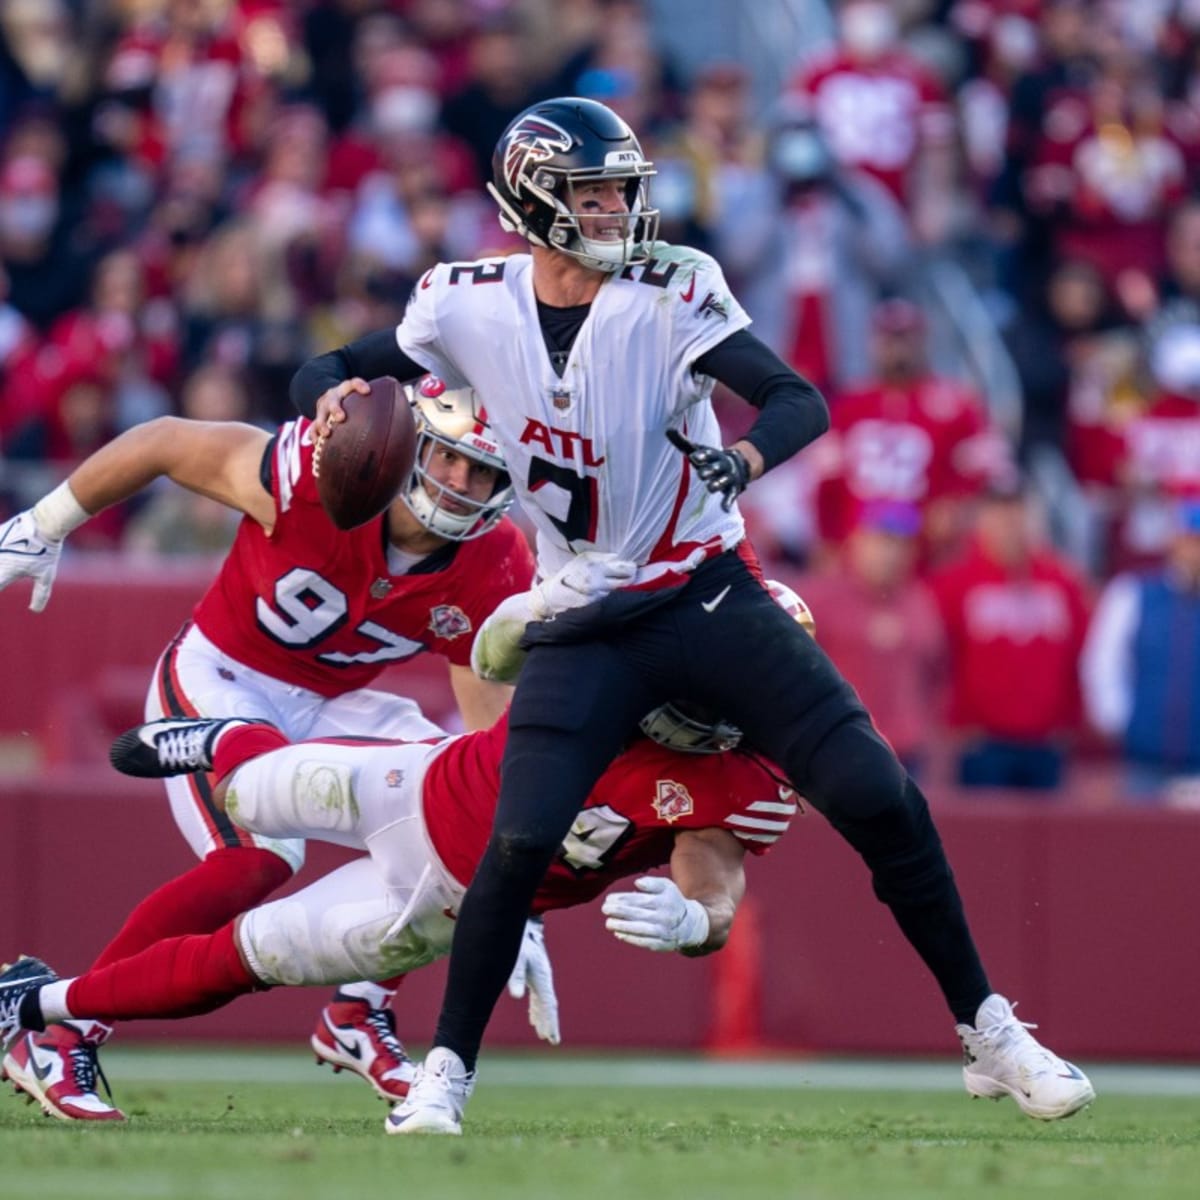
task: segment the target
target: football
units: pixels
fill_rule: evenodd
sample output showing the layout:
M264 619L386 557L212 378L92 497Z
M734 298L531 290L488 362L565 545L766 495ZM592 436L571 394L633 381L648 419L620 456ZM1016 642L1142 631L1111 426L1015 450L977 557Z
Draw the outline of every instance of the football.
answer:
M387 508L409 477L413 466L417 437L414 418L405 389L391 376L369 380L370 394L350 393L342 402L346 417L315 449L313 469L322 506L338 529L350 530L373 519Z

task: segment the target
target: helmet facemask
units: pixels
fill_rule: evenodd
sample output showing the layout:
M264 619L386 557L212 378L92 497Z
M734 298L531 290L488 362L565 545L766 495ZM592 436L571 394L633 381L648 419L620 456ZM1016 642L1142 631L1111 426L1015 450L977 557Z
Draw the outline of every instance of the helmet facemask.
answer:
M504 460L471 390L446 391L441 381L428 376L418 388L409 390L417 426L417 442L412 473L403 500L423 527L446 540L461 542L480 537L495 526L514 501L514 493ZM489 496L479 500L457 491L436 479L430 468L434 455L445 450L493 469L498 473Z

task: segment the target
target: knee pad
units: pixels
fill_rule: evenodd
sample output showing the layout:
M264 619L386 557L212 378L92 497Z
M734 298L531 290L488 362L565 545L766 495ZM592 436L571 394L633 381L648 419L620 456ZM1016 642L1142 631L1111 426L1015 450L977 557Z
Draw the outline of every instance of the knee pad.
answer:
M350 833L357 827L359 814L353 786L354 772L348 764L300 757L293 752L278 753L248 762L233 775L226 793L226 810L231 819L246 830L268 836L304 836L310 832Z

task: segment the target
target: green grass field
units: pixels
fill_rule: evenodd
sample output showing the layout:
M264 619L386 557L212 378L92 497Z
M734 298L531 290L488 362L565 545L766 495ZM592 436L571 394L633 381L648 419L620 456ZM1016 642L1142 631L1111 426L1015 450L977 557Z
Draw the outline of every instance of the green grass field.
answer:
M488 1059L463 1139L404 1139L383 1135L386 1107L357 1082L331 1074L286 1051L153 1050L135 1047L105 1053L107 1069L129 1123L86 1126L50 1121L6 1092L0 1099L0 1159L4 1197L85 1200L149 1197L218 1197L222 1200L293 1200L308 1197L522 1198L701 1200L707 1197L910 1197L1053 1194L1057 1200L1087 1198L1200 1195L1200 1079L1195 1072L1095 1071L1100 1100L1071 1121L1047 1125L1024 1118L1011 1103L972 1102L956 1089L954 1064L726 1063L554 1057Z

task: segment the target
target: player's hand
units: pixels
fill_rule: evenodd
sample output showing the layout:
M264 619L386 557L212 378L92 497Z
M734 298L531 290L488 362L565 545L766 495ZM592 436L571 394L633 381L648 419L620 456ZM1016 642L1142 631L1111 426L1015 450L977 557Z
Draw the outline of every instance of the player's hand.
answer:
M532 588L530 592L530 610L534 620L545 621L562 612L598 601L615 589L633 580L637 569L636 564L630 560L620 558L611 552L586 551L577 555L556 573Z
M61 540L49 540L41 534L31 512L27 510L19 513L0 526L0 590L19 579L28 578L33 580L33 590L29 608L35 612L42 612L48 603L63 544Z
M312 437L318 443L331 433L335 425L345 420L345 414L342 402L346 396L356 392L366 396L371 392L368 383L359 376L344 381L327 390L318 398L312 428Z
M709 491L722 496L722 508L728 512L737 498L746 488L750 480L750 467L744 455L737 449L726 449L695 445L676 430L668 429L665 434L674 446L684 453Z
M544 927L541 919L530 917L526 924L518 957L508 983L508 992L518 1000L529 991L529 1019L539 1038L557 1046L561 1040L557 1001L551 964L544 942Z
M620 940L632 945L660 952L669 952L704 944L709 936L709 920L707 911L698 901L685 898L672 880L664 876L642 876L635 881L636 892L611 893L605 897L602 910L606 917L606 928Z

